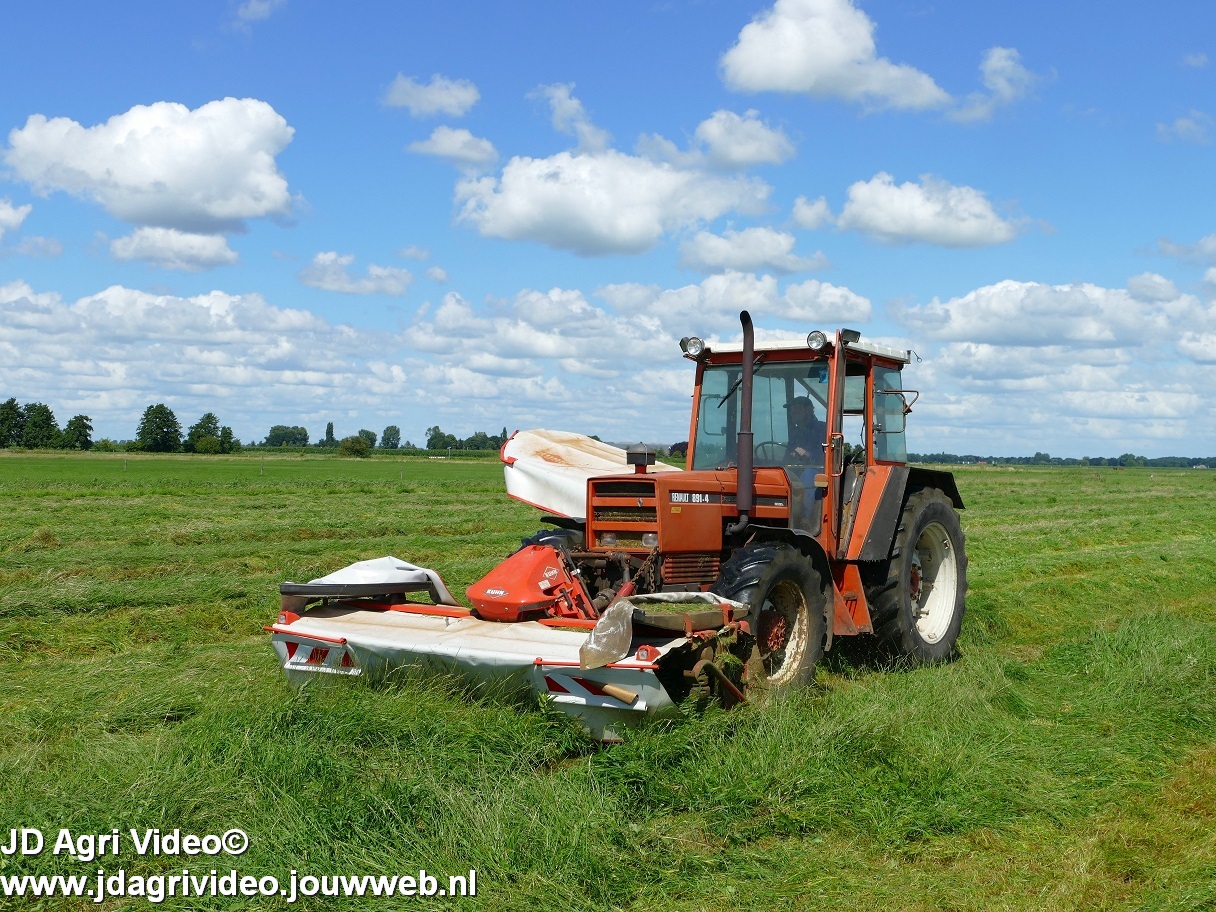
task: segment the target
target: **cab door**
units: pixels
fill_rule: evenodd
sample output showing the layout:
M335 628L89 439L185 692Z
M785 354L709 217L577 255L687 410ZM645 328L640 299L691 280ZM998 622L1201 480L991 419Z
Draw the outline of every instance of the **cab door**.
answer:
M830 359L830 376L827 420L827 437L825 446L824 472L817 484L826 483L823 499L822 525L817 539L827 554L832 555L837 552L840 533L840 512L845 450L843 412L846 384L846 354L838 332Z

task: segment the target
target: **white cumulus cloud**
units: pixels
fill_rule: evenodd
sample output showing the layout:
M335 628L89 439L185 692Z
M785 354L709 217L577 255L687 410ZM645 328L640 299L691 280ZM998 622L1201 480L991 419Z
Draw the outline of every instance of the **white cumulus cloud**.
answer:
M423 315L405 333L401 342L418 360L413 363L431 401L469 416L475 414L530 413L531 417L519 426L554 426L549 417L555 412L566 413L577 403L580 426L564 428L594 432L585 423L592 414L595 425L621 437L638 433L636 410L661 404L664 413L687 408L689 377L679 367L677 340L655 314L639 314L623 319L609 309L591 304L578 290L555 288L545 291L523 289L510 300L473 305L455 292L446 294L438 308ZM677 370L657 370L651 365L665 361Z
M222 235L194 234L166 228L145 228L138 229L129 236L113 240L109 245L112 255L121 260L141 260L162 268L193 272L236 263L239 258Z
M497 150L489 140L474 136L468 129L438 126L427 140L411 143L406 149L411 152L430 155L442 158L458 166L469 168L478 168L486 166L497 160L498 156Z
M730 111L719 110L696 127L695 138L704 144L710 161L721 167L743 167L760 164L780 164L792 158L795 152L794 144L782 130L770 127L760 120L758 111L749 110L742 116Z
M1192 361L1202 364L1216 364L1216 331L1210 332L1187 332L1182 334L1178 343L1178 351Z
M98 202L115 217L132 223L195 232L230 230L246 219L287 214L292 204L286 180L279 171L274 158L292 141L293 129L268 103L254 99L225 98L191 110L180 104L163 102L137 107L90 128L69 119L32 115L23 127L12 130L2 157L15 176L44 194L58 190Z
M554 128L576 138L577 148L542 158L515 155L496 176L467 173L456 183L457 220L476 229L482 236L533 241L585 255L642 252L654 246L665 234L698 227L731 211L751 215L762 213L772 187L758 178L721 173L700 150L681 152L661 137L643 138L638 145L647 147L635 156L608 147L608 134L595 126L569 84L541 86L535 94L548 102ZM725 151L729 127L725 127L720 138Z
M414 278L408 270L394 267L384 267L370 263L364 277L353 277L348 270L355 260L354 255L343 255L336 252L321 252L316 254L310 264L300 271L299 278L303 284L324 290L350 294L365 295L371 294L397 296L404 295Z
M456 117L466 114L481 97L474 83L463 79L454 80L435 73L429 82L425 84L399 73L384 94L383 103L388 106L407 108L413 117L423 117L441 114Z
M1204 112L1193 108L1186 116L1177 118L1170 124L1158 123L1156 129L1158 140L1165 142L1178 141L1205 144L1210 140L1209 133L1213 125L1213 118Z
M546 99L550 106L552 126L558 131L576 137L580 152L599 152L607 148L611 138L608 133L594 124L581 101L573 95L574 84L554 84L539 87L538 94Z
M133 437L142 410L153 402L167 402L185 423L213 410L244 439L263 435L272 423L298 423L316 410L318 402L333 403L337 390L348 390L351 403L365 396L362 353L373 349L372 340L342 326L335 326L305 311L273 307L258 295L232 295L217 291L190 297L160 295L116 285L69 303L54 293L36 292L22 281L0 286L0 358L5 362L9 389L20 400L38 399L67 414L84 413L93 417L98 436ZM327 353L324 369L316 367L316 351Z
M1051 452L1055 455L1116 455L1129 451L1154 455L1207 453L1216 438L1210 431L1216 412L1207 393L1215 374L1216 307L1178 289L1174 282L1156 273L1130 277L1125 290L1081 282L1061 285L1005 280L948 300L905 309L899 316L908 329L910 343L926 356L924 365L917 365L917 388L934 391L917 406L918 419L910 425L913 449L938 448L943 434L956 441L953 451L986 454Z
M55 258L63 253L63 245L60 239L35 235L26 237L17 245L18 251L28 256L39 258Z
M796 198L792 213L793 222L799 227L812 230L819 228L834 221L834 217L825 198L821 196L812 202L804 196L800 196Z
M244 23L265 20L278 9L286 6L286 0L245 0L237 9L237 19Z
M1203 311L1196 297L1179 294L1169 281L1151 274L1130 279L1130 290L1112 289L1088 283L1056 285L1008 280L985 286L960 297L907 308L902 317L903 322L928 338L1014 346L1068 345L1078 347L1138 346L1152 336L1165 336L1178 321L1190 323Z
M597 434L610 440L676 440L684 437L693 368L678 355L678 337L694 333L712 342L739 339L738 310L751 311L761 339L802 339L809 328L863 328L874 312L870 300L848 288L814 280L787 284L772 276L731 270L676 289L629 283L600 287L590 296L575 288L529 289L472 303L454 292L417 309L414 323L401 332L362 332L303 311L274 307L259 296L210 293L186 298L115 286L69 303L18 280L0 285L0 358L9 392L21 401L46 401L60 414L91 414L99 436L132 436L142 410L151 402L167 401L184 423L213 410L244 439L261 438L273 423L303 424L317 434L333 419L341 434L395 423L413 440L434 423L461 435L502 427L551 427ZM911 450L995 454L1051 451L1053 455L1204 454L1216 443L1216 412L1207 393L1216 377L1216 300L1186 294L1167 276L1144 272L1128 279L1127 289L1006 281L900 312L907 337L865 337L899 348L914 347L925 359L908 366L906 386L923 392L908 426ZM315 363L318 350L327 352L323 370Z
M1162 238L1158 243L1158 248L1164 255L1203 263L1216 264L1216 232L1202 238L1194 244L1181 244Z
M897 186L889 173L881 172L871 180L857 182L849 187L847 201L838 220L840 228L858 230L884 243L891 244L921 242L950 247L967 247L999 244L1011 241L1017 232L1014 225L998 216L990 202L981 191L965 186L955 186L928 175L922 177L920 183L906 182Z
M6 232L17 230L32 210L32 205L14 206L9 198L2 198L0 202L0 239L3 239Z
M853 325L868 321L872 313L872 304L868 299L843 286L837 286L811 279L799 284L788 286L782 298L786 307L785 318L823 324L844 324Z
M982 121L991 119L997 108L1009 105L1026 96L1037 82L1038 77L1022 65L1019 52L1014 48L994 47L986 52L980 66L982 81L987 91L973 93L966 98L959 108L948 114L952 119L963 121Z
M823 268L828 264L822 252L810 257L797 256L793 250L796 240L792 235L767 227L754 227L738 231L728 230L721 235L703 231L681 244L681 265L703 272L770 270L779 274Z
M847 288L813 280L787 286L783 292L775 276L736 271L728 271L706 277L698 284L669 289L634 283L622 283L603 286L595 294L608 302L617 314L626 319L657 319L668 335L675 338L692 333L707 339L721 333L721 338L734 339L739 337L739 311L747 309L758 326L758 338L793 338L799 331L805 339L805 323L866 322L872 311L871 301ZM785 326L791 321L798 326L793 334Z
M876 108L924 109L945 107L952 99L929 75L908 65L896 64L878 55L874 38L875 23L849 0L780 0L742 29L735 44L722 56L721 67L725 83L733 89L753 92L770 91L805 93L821 98L838 98Z
M1184 66L1195 68L1203 68L1207 66L1209 62L1209 58L1207 54L1203 52L1194 52L1183 55L1182 62Z
M459 219L472 225L483 235L515 240L528 239L587 255L638 252L651 248L666 232L708 221L733 210L757 213L768 196L769 186L755 179L721 177L607 149L599 154L558 153L548 158L513 157L500 176L461 180L455 195L461 207Z
M1180 293L1174 282L1158 274L1147 272L1129 279L1127 285L1128 290L1136 300L1150 302L1172 301L1180 297Z

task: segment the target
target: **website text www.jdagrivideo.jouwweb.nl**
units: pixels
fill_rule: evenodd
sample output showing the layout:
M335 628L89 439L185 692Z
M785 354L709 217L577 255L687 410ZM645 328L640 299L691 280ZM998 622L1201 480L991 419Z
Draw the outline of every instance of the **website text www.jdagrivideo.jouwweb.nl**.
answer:
M243 873L234 868L207 868L201 871L183 867L168 871L134 872L120 865L124 857L153 858L215 856L241 856L249 849L250 839L243 829L232 828L223 833L195 834L176 829L142 828L81 833L62 827L48 833L37 827L11 828L7 839L0 839L0 857L29 859L44 856L65 858L81 864L99 864L91 872L76 874L0 874L0 898L85 897L97 905L110 900L133 898L157 904L176 897L282 897L288 904L310 897L469 897L477 895L477 870L445 877L420 869L408 873L367 875L302 873L294 868L286 877ZM111 858L121 862L105 867Z
M283 897L289 905L300 899L315 897L461 897L477 895L477 871L471 868L466 874L450 875L445 879L423 870L408 874L376 875L302 874L293 868L285 880L272 875L243 875L235 869L197 873L185 868L173 873L129 874L124 869L110 870L100 868L92 875L0 875L0 895L7 898L64 897L85 897L98 904L118 898L141 898L156 905L174 897Z

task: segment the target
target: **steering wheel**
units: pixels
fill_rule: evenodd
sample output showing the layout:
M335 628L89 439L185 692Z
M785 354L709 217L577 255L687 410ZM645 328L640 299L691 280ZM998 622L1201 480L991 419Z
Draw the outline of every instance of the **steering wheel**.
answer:
M779 441L767 440L754 445L754 455L756 459L762 462L782 463L785 457L787 445ZM773 455L767 455L767 451L771 451Z

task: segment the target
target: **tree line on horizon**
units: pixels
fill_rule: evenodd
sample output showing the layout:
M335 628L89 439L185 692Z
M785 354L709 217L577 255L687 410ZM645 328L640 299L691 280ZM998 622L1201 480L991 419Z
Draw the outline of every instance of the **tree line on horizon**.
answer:
M50 406L40 402L21 404L11 397L0 405L0 448L88 450L93 447L91 419L84 414L73 416L61 430Z
M75 416L61 429L50 407L40 402L21 404L13 397L0 404L0 448L96 450L102 452L124 452L225 454L237 452L244 448L229 426L223 425L212 411L184 430L174 411L163 403L149 405L143 412L133 439L116 441L105 438L94 442L92 419L84 414ZM325 435L310 446L332 449L345 456L369 456L377 446L384 450L420 450L409 440L402 443L400 427L388 424L380 435L363 428L354 435L337 439L332 421L327 423ZM499 448L509 435L506 428L497 436L480 431L467 438L459 438L435 426L427 430L426 450L487 450ZM301 426L273 425L263 441L251 441L247 446L253 448L303 448L310 447L308 430Z
M105 438L94 442L92 419L84 414L73 416L61 430L50 407L39 402L20 405L14 397L0 404L0 448L53 449L170 453L177 452L222 454L238 451L241 446L229 426L221 426L215 413L207 412L184 433L175 413L163 403L148 406L141 417L134 440L118 442Z
M92 440L92 419L85 414L75 415L61 429L50 407L40 402L21 404L12 397L0 404L0 449L15 448L175 453L222 454L237 452L244 448L229 426L221 425L217 416L209 411L184 431L174 411L162 402L148 406L142 415L134 438L128 441ZM246 446L260 449L307 448L333 449L343 456L370 456L373 450L485 451L498 450L510 436L505 425L498 436L479 431L464 439L444 431L437 425L427 428L425 447L418 447L408 440L402 442L399 426L387 425L381 434L362 428L355 435L337 439L332 421L327 423L324 436L311 444L308 430L301 426L273 425L262 442L252 441ZM1171 468L1216 467L1216 457L1146 457L1128 453L1115 457L1053 457L1042 451L1030 456L984 456L941 452L928 454L909 453L907 461L921 464L964 465L968 464ZM669 453L683 455L687 442L671 445Z
M340 439L335 436L333 422L328 422L324 437L311 443L308 430L301 426L274 425L262 442L249 444L254 447L279 448L303 448L308 447L337 449L342 455L363 455L374 449L389 450L417 450L424 449L433 451L464 450L484 451L499 449L509 436L506 426L498 436L479 431L466 438L460 438L434 425L426 430L426 447L419 447L409 440L402 442L400 428L394 424L386 426L380 436L368 429L361 429L354 435Z
M979 464L1102 467L1144 467L1173 468L1216 467L1216 456L1204 457L1183 457L1179 456L1147 457L1126 453L1116 457L1053 457L1044 452L1037 452L1032 456L1019 457L962 455L941 452L930 454L908 453L908 461L914 463L952 465L975 465Z

